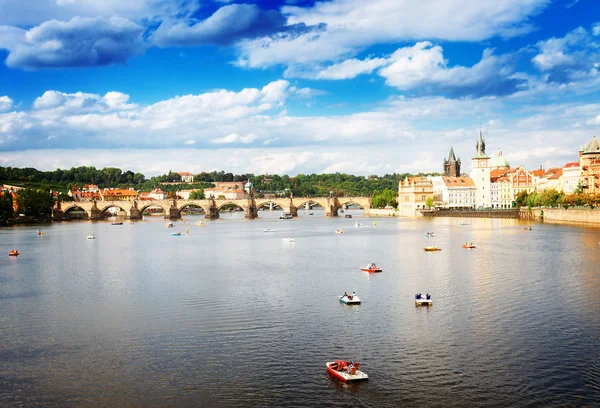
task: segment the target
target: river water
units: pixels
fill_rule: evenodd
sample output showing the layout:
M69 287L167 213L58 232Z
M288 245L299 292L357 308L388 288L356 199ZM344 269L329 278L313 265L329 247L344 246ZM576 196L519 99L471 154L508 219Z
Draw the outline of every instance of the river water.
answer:
M327 219L317 210L312 217L301 210L299 219L277 220L277 212L260 212L261 220L243 220L243 213L226 214L206 227L193 226L201 217L188 216L170 229L157 217L115 227L109 222L77 221L0 230L0 284L0 405L4 407L30 406L67 407L329 406L386 407L425 405L429 407L504 406L599 406L600 402L600 229L536 224L527 232L519 220L476 219L463 226L460 219L367 219L356 212L353 219ZM367 382L345 385L328 376L324 362L342 358L361 361L361 369L371 377ZM340 304L337 295L355 290L364 303L351 307ZM430 309L413 305L415 292L431 292L434 302ZM373 260L384 272L371 275L359 270ZM425 245L438 245L442 252L423 252ZM22 253L17 259L6 256L13 247ZM470 240L478 246L470 251L460 246ZM424 237L425 231L435 231L435 238ZM281 241L287 235L296 239L293 243ZM176 230L184 233L179 237L170 236Z

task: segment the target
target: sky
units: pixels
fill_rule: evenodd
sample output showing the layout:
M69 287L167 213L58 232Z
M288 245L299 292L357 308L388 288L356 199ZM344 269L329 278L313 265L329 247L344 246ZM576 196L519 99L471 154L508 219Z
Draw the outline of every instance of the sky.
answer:
M594 0L265 0L261 1L213 0L0 0L0 165L50 170L75 166L116 167L141 172L150 176L172 171L288 174L345 172L360 175L440 171L451 146L462 161L462 172L469 172L479 131L483 131L489 156L500 149L513 167L523 165L530 169L560 166L578 159L578 149L599 132L600 119L600 1Z

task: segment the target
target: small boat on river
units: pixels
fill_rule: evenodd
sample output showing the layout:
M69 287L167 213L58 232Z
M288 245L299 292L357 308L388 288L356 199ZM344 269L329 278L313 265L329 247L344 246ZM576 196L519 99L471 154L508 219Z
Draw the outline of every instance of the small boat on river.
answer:
M441 251L441 248L440 248L436 246L426 246L428 247L424 247L424 251Z
M350 214L345 214L345 218L352 218L352 215Z
M44 235L43 234L43 231L39 230L37 230L37 234L40 236Z
M462 247L466 249L473 249L477 247L474 244L470 243L464 243Z
M282 241L287 242L295 242L295 239L290 237L286 237L282 239Z
M343 234L344 232L344 230L340 229L339 229L334 232L337 234Z
M358 369L361 363L342 360L338 360L333 362L327 362L326 365L328 373L340 380L346 382L360 380L368 380L368 375Z
M528 230L530 231L533 229L530 227L524 227L524 230Z
M433 237L435 236L434 233L435 232L428 232L424 234L426 237Z
M169 222L165 224L166 229L167 228L171 228L174 227L174 224L171 222Z
M355 228L358 228L362 226L362 224L358 222L355 222Z
M19 255L19 251L15 249L14 249L9 252L9 256L17 256Z
M88 240L92 240L97 238L93 235L88 235L87 238Z
M359 305L361 302L360 298L357 296L355 292L351 294L344 293L344 295L340 296L339 297L340 302L345 304L352 305Z
M271 229L265 229L264 232L267 233L275 232L275 230Z
M284 213L279 216L279 219L292 219L293 217L291 213Z
M464 222L463 222L459 225L465 226L470 225L470 223Z
M111 226L112 225L123 225L123 222L112 222Z
M425 296L419 293L415 295L415 304L419 306L424 305L428 305L426 306L432 305L432 301L431 296L428 292Z
M180 232L175 232L170 234L173 236L180 236L183 234Z
M361 268L361 271L372 273L382 272L382 269L378 267L373 263L371 263L364 268Z

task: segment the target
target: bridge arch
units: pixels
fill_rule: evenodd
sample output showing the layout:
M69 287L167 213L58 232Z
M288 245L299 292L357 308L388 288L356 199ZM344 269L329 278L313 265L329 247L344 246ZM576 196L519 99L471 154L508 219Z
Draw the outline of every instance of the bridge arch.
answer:
M98 208L100 211L103 217L106 215L107 211L111 208L116 208L124 212L127 216L128 212L124 207L126 206L119 205L114 203L110 203L109 205L106 205L101 208Z
M169 208L171 207L166 207L161 203L150 201L146 202L145 201L143 205L138 204L140 214L141 214L149 208L152 207L160 207L167 215L169 212Z
M272 204L273 208L273 209L284 210L285 208L283 204L273 200L269 200L267 201L263 201L256 204L256 209L258 210L263 207L270 208Z
M62 214L63 218L71 219L71 213L78 210L83 211L85 214L85 218L90 218L91 216L90 211L81 206L74 203L74 204L67 206L66 205L62 211Z
M202 204L191 202L189 202L177 207L180 213L184 211L185 209L194 208L198 208L202 210L202 213L206 218L207 214L210 214L210 210L209 207L207 210L206 206L200 205Z

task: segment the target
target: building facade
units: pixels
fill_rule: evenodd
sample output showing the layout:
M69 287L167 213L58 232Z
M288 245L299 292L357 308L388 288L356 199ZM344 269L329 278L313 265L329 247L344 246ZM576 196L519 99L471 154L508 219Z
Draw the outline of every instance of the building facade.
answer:
M192 173L188 172L178 172L181 178L181 181L187 183L193 183L194 179L194 177Z
M419 210L426 208L426 201L430 196L433 200L434 190L432 182L425 177L408 177L404 180L399 182L398 203L399 216L415 217L421 215Z
M434 191L434 200L436 207L449 208L474 208L476 203L476 187L473 181L470 177L456 177L434 176L429 176L428 178L432 183Z
M572 194L579 186L581 182L581 168L579 162L570 162L566 163L562 170L561 182L562 186L562 191L568 194Z
M104 189L99 192L102 201L132 201L138 199L138 193L133 189Z
M600 143L595 135L590 142L580 152L581 182L585 192L592 194L600 193Z
M243 190L239 189L217 188L209 188L204 190L205 198L224 199L232 200L237 199L243 199L248 198L248 194Z

